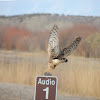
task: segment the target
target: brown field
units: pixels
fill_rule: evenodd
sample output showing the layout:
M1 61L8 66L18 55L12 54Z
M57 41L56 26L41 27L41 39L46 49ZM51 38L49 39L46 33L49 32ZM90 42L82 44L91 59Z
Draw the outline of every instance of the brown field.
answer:
M52 74L53 75L58 77L58 91L61 93L65 94L82 96L87 97L91 97L100 98L100 59L86 58L71 56L69 56L68 59L69 59L68 63L60 65L55 70L51 72ZM26 52L10 51L2 51L4 50L0 51L0 82L4 82L21 84L34 85L35 83L35 79L36 75L43 75L44 71L47 69L47 65L48 57L47 53L43 52L38 52L30 53Z

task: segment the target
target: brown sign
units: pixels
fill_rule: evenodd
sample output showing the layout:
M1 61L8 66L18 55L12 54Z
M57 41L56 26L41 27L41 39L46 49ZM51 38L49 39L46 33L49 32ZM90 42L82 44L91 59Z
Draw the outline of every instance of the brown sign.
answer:
M35 90L35 99L33 100L56 100L57 94L57 77L53 76L38 76L37 78L36 76Z

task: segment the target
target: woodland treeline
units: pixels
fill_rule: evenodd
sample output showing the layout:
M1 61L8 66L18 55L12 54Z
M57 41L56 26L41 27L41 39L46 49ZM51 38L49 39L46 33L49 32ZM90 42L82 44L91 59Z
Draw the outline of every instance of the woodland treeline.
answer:
M0 26L0 49L13 50L27 51L31 52L40 51L47 51L47 47L48 43L49 34L51 30L37 31L29 31L28 29L24 28L22 28L14 26L9 26L5 25L7 26ZM100 32L99 28L94 25L90 24L76 24L69 28L64 28L60 29L59 27L59 33L60 44L61 48L59 49L63 49L63 47L68 46L76 37L81 36L82 38L82 40L79 46L75 52L72 54L80 56L91 57L100 58Z

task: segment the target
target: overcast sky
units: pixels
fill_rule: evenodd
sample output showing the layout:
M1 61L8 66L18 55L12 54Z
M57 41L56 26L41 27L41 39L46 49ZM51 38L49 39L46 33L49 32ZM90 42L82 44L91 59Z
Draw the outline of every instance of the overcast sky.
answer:
M54 13L58 14L73 15L91 16L100 16L100 0L0 0L0 15L16 15L25 14L40 13L47 13L56 14Z

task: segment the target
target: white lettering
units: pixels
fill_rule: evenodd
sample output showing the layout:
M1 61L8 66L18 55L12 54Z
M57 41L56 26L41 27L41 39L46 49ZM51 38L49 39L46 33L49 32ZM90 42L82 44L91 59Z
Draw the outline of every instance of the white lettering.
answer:
M40 78L39 77L38 84L45 85L55 85L55 81L50 79L44 80L43 80Z
M38 84L41 84L41 78L39 78Z
M48 99L49 91L49 87L45 87L47 88L43 89L43 91L46 91L46 94L45 99Z
M50 80L50 86L52 83L50 78Z
M52 81L52 85L55 85L55 81L53 79Z
M46 82L46 85L49 85L49 78Z
M45 85L45 80L42 80L42 84Z

